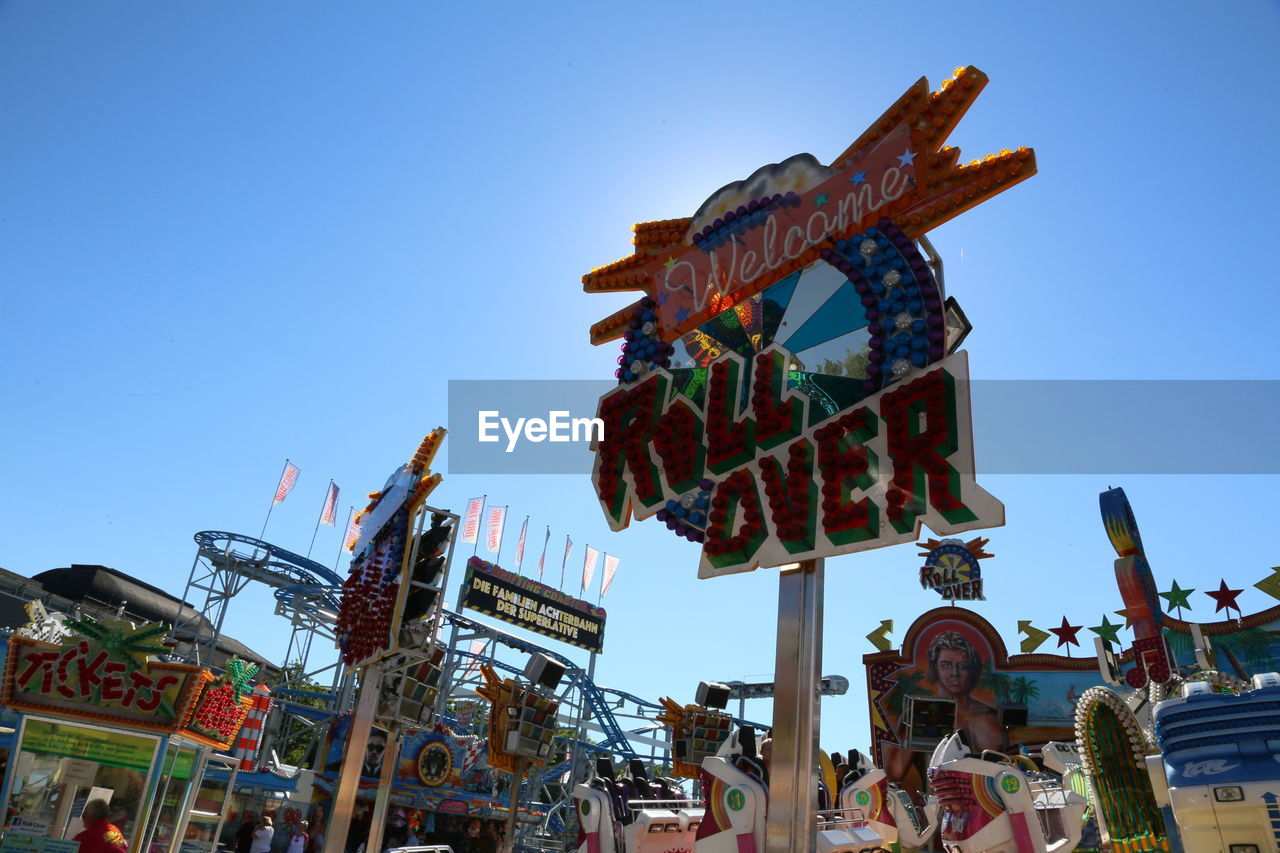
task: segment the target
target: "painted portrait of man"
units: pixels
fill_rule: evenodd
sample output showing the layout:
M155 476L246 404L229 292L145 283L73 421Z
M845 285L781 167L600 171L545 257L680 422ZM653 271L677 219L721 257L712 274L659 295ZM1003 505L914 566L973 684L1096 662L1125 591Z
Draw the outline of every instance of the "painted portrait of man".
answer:
M983 674L991 668L991 651L976 633L952 620L922 633L914 648L913 667L897 675L898 689L902 694L920 697L930 694L955 703L954 730L960 731L970 750L979 754L983 749L1007 750L1007 734L999 723L993 694L982 686ZM884 748L884 768L890 781L903 781L910 775L923 779L923 764L929 756L905 748L909 738L904 721L900 719L893 721L901 748L886 744ZM939 733L945 737L950 731Z
M940 697L951 699L956 702L956 726L973 752L980 752L985 749L1007 750L1006 732L999 724L995 708L979 700L972 695L978 685L987 663L972 643L957 631L944 631L936 636L927 648L928 679Z

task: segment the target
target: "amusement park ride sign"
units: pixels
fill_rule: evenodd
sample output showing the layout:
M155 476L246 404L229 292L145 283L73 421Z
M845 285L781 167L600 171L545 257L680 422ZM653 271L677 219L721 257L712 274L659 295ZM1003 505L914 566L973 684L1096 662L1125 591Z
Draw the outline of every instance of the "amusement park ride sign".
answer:
M127 622L98 622L84 617L69 625L75 632L56 645L17 636L10 638L8 661L0 703L24 712L47 713L92 721L105 722L139 730L166 733L174 731L188 715L205 672L198 667L152 660L150 656L171 651L157 640L169 631L169 626L155 622L136 628Z
M602 651L605 622L605 611L584 601L570 597L552 587L506 571L477 557L472 557L468 562L460 606L478 611L526 629L593 652Z
M956 351L968 325L917 242L927 231L1036 172L1031 150L1005 151L962 166L945 140L987 80L980 71L966 67L932 94L923 78L828 167L806 153L768 167L713 194L692 218L638 224L635 255L583 276L587 292L646 291L644 299L592 327L593 343L625 338L615 389L600 399L605 438L597 442L593 484L612 529L653 516L701 546L700 578L912 542L924 524L940 535L1004 524L1003 505L975 483L965 352Z

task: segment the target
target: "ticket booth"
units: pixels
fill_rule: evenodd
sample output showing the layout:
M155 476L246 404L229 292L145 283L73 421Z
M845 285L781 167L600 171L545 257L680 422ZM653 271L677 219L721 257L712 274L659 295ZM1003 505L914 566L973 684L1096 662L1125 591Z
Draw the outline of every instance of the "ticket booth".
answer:
M169 630L163 624L134 625L83 618L70 625L72 632L53 643L16 636L10 638L0 703L18 712L12 748L0 792L5 811L0 837L0 853L76 853L84 805L93 798L107 801L111 822L123 832L131 853L213 853L234 777L236 762L215 752L231 747L250 706L250 681L257 667L232 659L226 675L217 677L204 668L159 659L170 651L158 642ZM225 782L207 780L207 770L230 770Z

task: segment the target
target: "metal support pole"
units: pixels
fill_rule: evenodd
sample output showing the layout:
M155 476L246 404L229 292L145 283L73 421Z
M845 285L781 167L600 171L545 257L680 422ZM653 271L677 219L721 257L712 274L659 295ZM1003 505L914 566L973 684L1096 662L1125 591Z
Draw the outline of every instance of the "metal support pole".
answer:
M333 797L332 810L326 835L323 853L344 853L352 816L354 810L367 742L369 738L381 688L382 671L376 663L364 668L359 699L350 724L347 743L335 792Z
M366 853L375 853L383 849L383 834L391 791L399 758L403 735L398 726L388 733L388 740L383 756L378 786L371 822L370 831L366 845Z
M593 651L590 655L585 681L581 680L577 682L577 698L578 714L574 726L574 734L575 742L571 748L572 761L569 782L570 789L575 785L588 779L590 775L581 773L582 766L588 759L588 752L582 744L586 738L585 725L588 712L585 684L594 682L597 653Z
M506 824L506 836L504 840L504 850L508 853L514 853L519 797L526 770L526 758L518 757L512 780L511 796L509 806L509 813Z
M815 774L819 732L819 687L822 645L824 560L818 558L780 568L773 734L766 833L766 853L810 853L816 842L816 822L817 796Z

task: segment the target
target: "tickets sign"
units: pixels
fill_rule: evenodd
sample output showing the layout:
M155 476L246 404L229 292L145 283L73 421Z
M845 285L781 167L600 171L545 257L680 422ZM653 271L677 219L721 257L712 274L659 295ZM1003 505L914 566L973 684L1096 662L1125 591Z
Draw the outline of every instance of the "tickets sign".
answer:
M16 709L105 722L146 731L172 732L186 715L199 685L200 668L190 665L159 662L127 653L111 640L74 635L58 646L17 636L10 638L7 670L0 701ZM128 632L130 628L108 629L119 635Z

